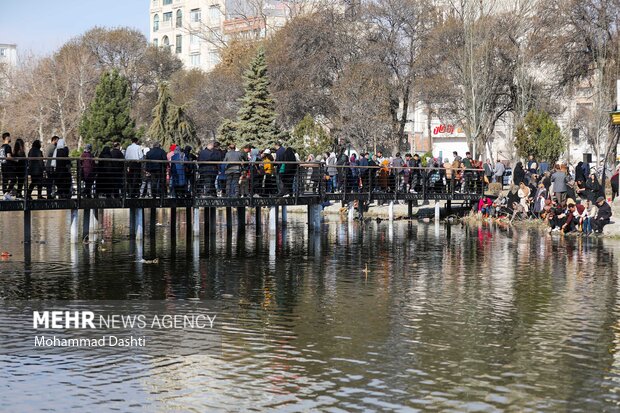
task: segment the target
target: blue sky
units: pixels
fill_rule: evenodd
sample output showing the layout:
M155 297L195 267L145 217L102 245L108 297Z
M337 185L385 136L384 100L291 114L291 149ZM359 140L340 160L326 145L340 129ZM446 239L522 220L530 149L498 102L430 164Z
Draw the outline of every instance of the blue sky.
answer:
M149 23L149 0L0 0L0 43L16 43L20 54L24 55L28 50L38 55L50 54L68 40L81 34L95 26L112 27L127 26L140 30L148 39Z

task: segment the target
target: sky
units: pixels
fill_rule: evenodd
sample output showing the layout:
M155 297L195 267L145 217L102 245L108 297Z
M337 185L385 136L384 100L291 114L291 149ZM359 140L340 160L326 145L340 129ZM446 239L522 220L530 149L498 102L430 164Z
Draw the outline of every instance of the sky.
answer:
M17 43L19 55L24 56L30 52L40 56L50 54L72 38L77 36L96 26L112 28L126 26L140 30L148 39L149 25L149 0L0 0L0 43Z

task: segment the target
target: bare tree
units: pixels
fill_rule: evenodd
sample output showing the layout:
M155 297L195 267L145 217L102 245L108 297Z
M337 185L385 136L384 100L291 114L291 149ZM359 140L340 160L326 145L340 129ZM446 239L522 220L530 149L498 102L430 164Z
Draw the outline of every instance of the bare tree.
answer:
M591 109L581 110L575 115L575 125L584 132L599 162L606 163L612 150L616 146L617 136L611 133L608 113L613 107L615 81L620 75L620 0L541 0L537 10L538 39L539 45L545 52L543 62L555 69L557 86L562 88L568 96L577 86L584 90L591 89L590 98L592 105Z
M487 153L487 157L491 155L491 138L496 124L505 114L513 109L512 85L515 63L513 47L505 30L508 20L493 0L476 2L470 2L465 0L451 1L450 10L443 23L435 33L434 46L441 61L454 96L450 103L452 112L463 126L474 155L478 152L480 145Z
M417 68L426 38L430 33L434 22L433 8L430 1L420 0L379 0L367 4L364 13L367 35L366 52L379 61L384 66L386 89L392 123L391 131L392 145L395 151L399 150L402 145L406 143L405 127L409 119L407 118L418 73Z

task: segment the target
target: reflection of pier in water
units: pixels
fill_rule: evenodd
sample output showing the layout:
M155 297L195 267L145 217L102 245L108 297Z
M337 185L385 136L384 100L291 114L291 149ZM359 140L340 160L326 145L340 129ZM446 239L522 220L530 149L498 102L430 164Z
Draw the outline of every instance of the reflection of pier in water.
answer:
M233 215L237 215L238 229L243 232L246 226L245 219L247 209L253 209L256 234L262 233L263 210L268 209L269 230L275 230L278 225L286 226L288 206L307 206L309 231L319 231L321 227L321 208L327 202L339 202L349 207L348 221L353 221L355 207L377 201L387 204L390 220L394 219L394 203L405 202L409 205L409 217L418 201L436 201L436 218L439 213L438 201L446 201L446 208L449 214L453 201L468 203L476 201L487 188L481 178L481 170L472 169L464 171L432 167L390 167L336 165L339 184L337 192L329 192L323 178L328 175L325 164L317 163L282 162L276 165L295 172L280 172L280 168L273 168L269 186L288 187L286 195L268 192L267 179L258 172L262 167L262 162L242 162L238 166L244 173L246 184L244 188L245 196L216 196L208 191L207 182L216 180L214 171L220 168L222 162L193 162L137 161L94 158L88 162L96 162L97 172L90 189L83 187L83 159L68 158L68 174L62 179L64 191L74 196L66 199L17 199L0 201L0 211L23 211L23 232L26 258L31 257L29 248L32 241L32 213L55 210L70 210L70 243L78 243L85 240L96 241L101 222L110 209L129 209L129 234L138 241L144 238L147 225L145 215L149 217L148 228L150 236L154 237L157 210L169 210L172 241L177 239L177 212L184 209L187 241L200 236L201 216L204 236L207 243L212 235L218 209L224 211L226 225L230 232L233 226ZM193 183L177 197L166 197L166 168L177 168L179 163L188 170L186 180ZM135 171L150 171L161 178L153 184L153 197L144 197ZM463 172L463 188L450 176ZM49 158L24 158L25 162L44 162ZM85 196L95 185L97 197ZM28 189L30 178L26 173L23 186ZM61 180L58 176L57 185L60 191Z

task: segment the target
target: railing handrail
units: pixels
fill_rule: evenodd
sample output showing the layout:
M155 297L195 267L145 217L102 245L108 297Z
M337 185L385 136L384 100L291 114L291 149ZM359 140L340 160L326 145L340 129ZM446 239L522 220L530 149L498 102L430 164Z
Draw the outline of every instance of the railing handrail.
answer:
M120 158L107 158L93 157L89 158L75 157L14 157L6 159L7 162L27 160L42 161L64 160L82 162L86 160L93 161L106 161L126 163L136 163L167 164L171 163L180 164L207 165L233 165L264 164L264 160L248 161L225 161L173 160L158 160L140 159L140 160ZM294 164L305 167L310 167L323 166L326 168L336 168L345 169L349 168L364 169L374 169L378 170L383 169L408 170L444 170L484 172L484 169L480 168L451 167L447 168L443 167L428 166L417 167L409 166L357 165L330 165L322 161L286 161L270 160L269 163L276 164Z

